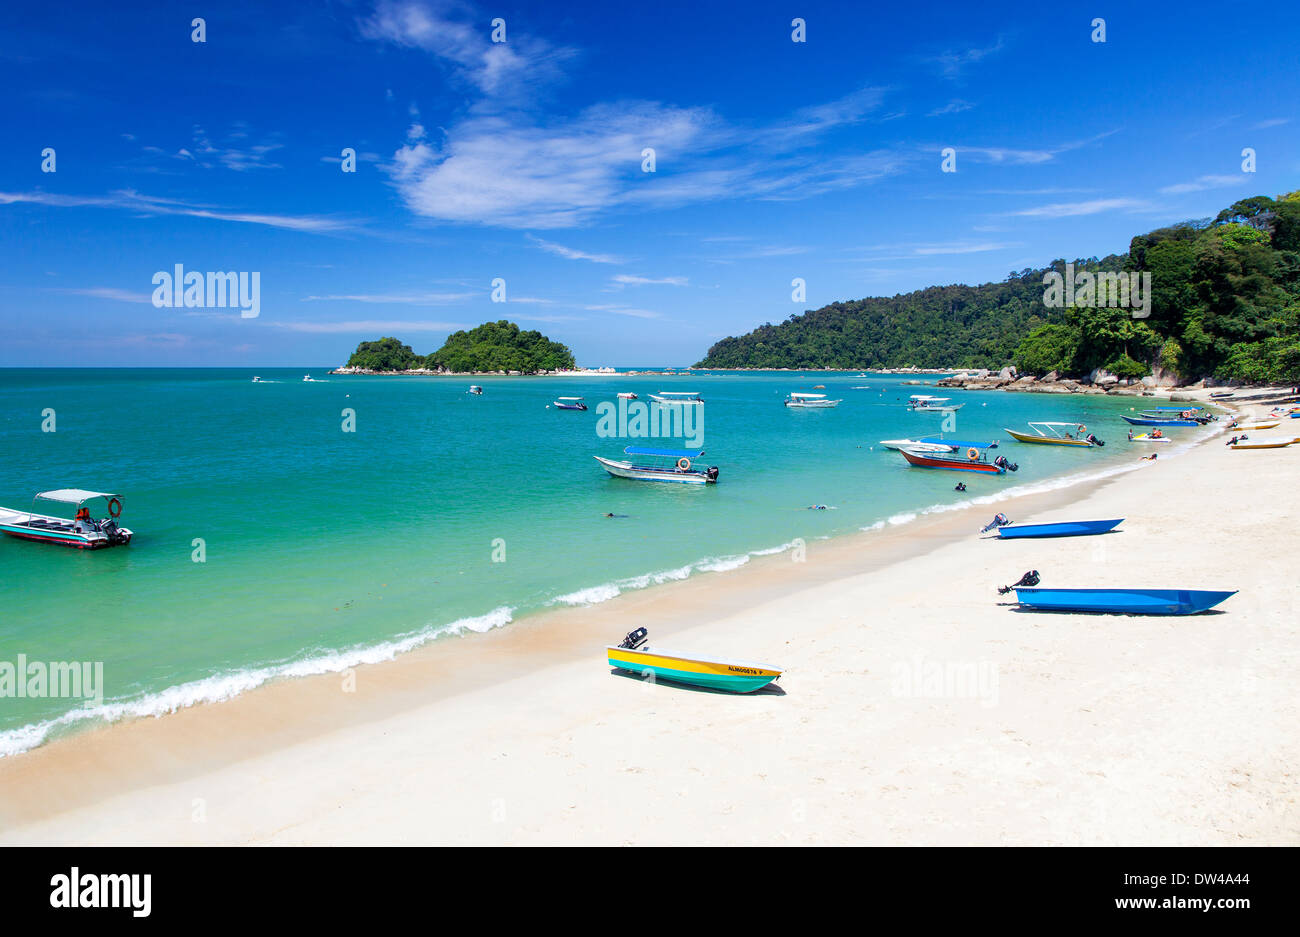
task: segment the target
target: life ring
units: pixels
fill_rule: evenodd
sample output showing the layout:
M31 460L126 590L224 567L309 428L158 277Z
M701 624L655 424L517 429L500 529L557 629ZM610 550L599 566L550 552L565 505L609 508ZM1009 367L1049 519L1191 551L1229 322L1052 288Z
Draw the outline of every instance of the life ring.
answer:
M115 519L121 516L122 504L118 498L113 498L108 501L108 510L111 517Z
M1087 432L1087 428L1084 424L1079 424L1076 429L1081 436Z
M979 450L973 446L967 449L967 458L971 461L977 461L980 456Z
M688 458L683 457L678 460L676 464L677 468L682 471L686 471L690 469L691 463Z
M1192 411L1185 410L1180 413L1180 417L1184 419L1188 419L1192 418Z

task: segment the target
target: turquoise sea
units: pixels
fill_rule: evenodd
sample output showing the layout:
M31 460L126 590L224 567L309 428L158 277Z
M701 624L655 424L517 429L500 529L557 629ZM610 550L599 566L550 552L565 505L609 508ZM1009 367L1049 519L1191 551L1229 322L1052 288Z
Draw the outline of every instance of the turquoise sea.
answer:
M435 640L501 626L549 606L602 601L627 590L695 575L724 575L756 554L906 519L918 512L1082 472L1095 473L1136 459L1118 414L1138 405L1133 399L957 392L956 439L1001 439L1000 450L1021 469L999 477L911 468L878 440L935 433L942 416L905 410L909 394L945 392L852 373L695 373L681 377L435 378L332 376L320 367L303 383L304 370L245 370L0 370L0 505L26 511L36 491L69 486L121 493L134 540L128 547L88 552L0 537L0 661L103 661L104 701L0 697L0 754L13 753L107 717L162 712L197 701L223 699L273 678L341 669ZM628 444L675 446L682 440L601 438L596 405L626 390L647 395L660 390L697 390L704 396L703 463L721 467L717 486L657 485L610 478L591 456L615 456ZM1032 418L1082 422L1110 445L1090 450L1025 446L1005 435ZM818 386L844 402L834 410L792 410L780 405L786 393ZM556 395L584 396L591 409L585 413L547 408ZM355 412L355 432L344 432L345 408ZM42 431L45 411L54 410L55 432ZM484 385L482 397L466 393L471 381Z

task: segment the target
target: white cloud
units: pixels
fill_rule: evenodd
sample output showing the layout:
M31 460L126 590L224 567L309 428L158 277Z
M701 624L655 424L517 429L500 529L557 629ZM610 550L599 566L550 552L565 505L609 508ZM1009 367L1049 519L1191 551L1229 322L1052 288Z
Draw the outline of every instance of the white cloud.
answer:
M1217 188L1229 187L1243 184L1247 178L1243 173L1234 175L1204 175L1192 182L1172 185L1164 187L1159 190L1162 194L1183 194Z
M1251 130L1260 130L1283 125L1290 122L1291 118L1272 118L1260 122L1252 126Z
M590 253L538 238L530 234L525 236L531 241L542 249L567 259L584 260L597 263L610 264L620 264L624 262L622 258L608 254L596 254Z
M948 104L930 111L928 116L933 117L956 113L960 113L972 109L975 105L961 99L953 99Z
M611 281L623 286L658 285L687 286L689 281L684 277L674 276L659 278L650 278L633 275L620 274L613 277Z
M343 301L372 304L440 305L458 302L473 298L478 294L465 292L461 293L384 294L314 295L304 297L302 301Z
M112 287L94 287L90 288L65 289L60 291L65 293L124 302L148 304L152 302L152 296L148 293L139 293Z
M369 320L361 320L334 322L286 321L262 318L257 321L266 325L285 330L308 333L360 333L364 334L430 331L453 331L468 328L465 324L449 322L394 320L383 321Z
M965 69L1002 50L1004 46L1003 40L999 38L994 45L983 48L976 47L963 50L948 50L926 59L925 61L938 65L943 76L950 79L959 79Z
M1056 203L1018 211L1012 214L1027 217L1047 217L1054 218L1084 216L1117 210L1139 210L1151 208L1148 202L1126 198L1112 198L1070 203Z

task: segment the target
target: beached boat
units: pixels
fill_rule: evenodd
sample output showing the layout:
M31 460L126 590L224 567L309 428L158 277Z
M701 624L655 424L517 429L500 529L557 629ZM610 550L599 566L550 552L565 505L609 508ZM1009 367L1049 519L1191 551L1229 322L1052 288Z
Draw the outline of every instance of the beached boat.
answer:
M1272 429L1277 428L1280 424L1280 420L1259 422L1232 427L1233 430L1248 431L1255 431Z
M0 507L0 532L13 537L91 550L128 544L134 532L117 524L122 509L121 496L115 494L74 489L59 489L39 493L34 496L32 511L22 512ZM34 513L36 501L76 505L76 512L73 519ZM105 500L107 515L101 520L93 520L85 503Z
M998 527L998 536L1003 539L1069 537L1094 535L1109 532L1122 522L1124 518L1091 521L1063 522L1032 524L1014 524Z
M1104 442L1087 432L1087 425L1058 421L1028 422L1032 433L1022 433L1008 428L1004 430L1018 441L1028 443L1080 447L1104 446Z
M779 678L783 672L781 668L749 661L685 654L668 650L652 649L646 644L647 630L641 627L627 635L619 646L607 646L607 659L610 667L648 678L738 693L749 693L761 689Z
M471 385L468 391L469 394L474 395L483 395L483 390L482 386L478 385Z
M1294 439L1290 438L1286 439L1273 439L1265 438L1263 439L1249 439L1239 442L1230 444L1229 448L1236 450L1272 449L1283 448L1293 445Z
M563 410L577 410L584 411L588 409L583 397L558 397L552 404L555 408Z
M823 394L791 392L784 402L785 407L802 408L833 408L843 401L829 399Z
M650 395L651 399L665 405L701 405L705 402L697 392L662 392Z
M926 395L912 395L909 399L907 406L909 410L918 411L928 411L947 412L954 411L963 407L964 403L954 405L949 403L951 398Z
M610 460L599 456L593 456L612 476L636 480L697 484L716 483L719 472L717 465L702 469L693 467L693 460L701 457L705 454L703 450L682 450L629 446L623 450L625 455L656 461L646 462L637 462Z
M1001 455L990 461L987 452L971 445L964 451L938 452L904 448L900 451L909 464L916 467L933 468L994 474L1003 474L1008 471L1018 471L1018 465L1010 462Z
M1166 443L1171 441L1171 438L1162 434L1161 430L1157 428L1150 433L1134 434L1130 431L1128 437L1130 442L1159 443Z
M1186 615L1207 611L1237 593L1234 591L1214 591L1175 589L1117 588L1068 588L1020 587L1015 589L1019 605L1036 610L1158 615Z

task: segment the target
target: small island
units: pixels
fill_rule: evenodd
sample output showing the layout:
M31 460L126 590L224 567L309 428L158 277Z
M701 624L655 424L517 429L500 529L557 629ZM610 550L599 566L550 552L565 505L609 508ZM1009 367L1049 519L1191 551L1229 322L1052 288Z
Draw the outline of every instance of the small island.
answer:
M567 345L551 340L536 330L522 330L514 323L504 320L485 323L468 331L461 330L450 334L442 347L426 356L417 355L411 347L393 337L361 342L344 367L331 372L337 374L496 374L519 375L550 374L577 370L574 357Z

